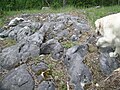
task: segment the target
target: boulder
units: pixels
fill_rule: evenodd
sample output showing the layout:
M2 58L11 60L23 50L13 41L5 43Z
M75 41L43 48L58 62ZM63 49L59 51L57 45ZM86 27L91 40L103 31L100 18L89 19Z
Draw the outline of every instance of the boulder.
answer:
M112 58L108 55L110 54L108 53L113 51L113 49L109 47L105 48L101 48L100 50L100 54L99 58L100 62L100 68L104 75L109 75L116 69L120 67L119 58L120 57L114 58Z
M56 40L54 39L50 39L52 40L48 40L45 44L44 42L41 46L41 54L52 54L52 57L55 59L60 59L62 57L64 49L60 43Z
M2 81L2 83L0 89L1 90L33 90L34 88L34 82L31 76L27 70L26 67L28 66L24 65L20 65L22 66L16 68L12 70L6 75Z
M92 75L87 66L83 63L84 57L87 53L87 47L88 49L87 45L79 45L72 47L69 49L67 51L64 58L64 64L66 65L68 72L68 73L70 76L70 80L72 84L74 84L75 87L73 88L76 90L78 90L78 88L82 88L79 90L83 90L84 85L90 83L92 80Z
M13 68L21 62L26 62L27 60L27 58L37 56L40 54L40 50L39 46L38 46L35 44L28 41L29 42L25 41L23 42L17 43L17 44L10 47L8 47L2 50L2 52L0 56L0 65L4 68L9 70Z

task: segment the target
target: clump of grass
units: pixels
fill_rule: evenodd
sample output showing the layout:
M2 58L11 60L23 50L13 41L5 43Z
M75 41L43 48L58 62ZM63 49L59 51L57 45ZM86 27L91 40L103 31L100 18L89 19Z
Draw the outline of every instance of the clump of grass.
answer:
M85 13L92 25L94 26L94 21L95 23L96 19L103 17L107 15L110 15L111 14L120 12L120 6L116 5L117 6L111 6L98 8L92 7L93 8L89 8L83 9L87 12Z
M80 43L77 42L67 41L63 42L62 43L63 47L68 49L69 48L70 48Z

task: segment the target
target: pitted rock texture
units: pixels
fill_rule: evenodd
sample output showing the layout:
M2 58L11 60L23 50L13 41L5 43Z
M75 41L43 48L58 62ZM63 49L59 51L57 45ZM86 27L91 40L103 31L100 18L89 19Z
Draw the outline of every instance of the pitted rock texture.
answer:
M110 58L108 54L113 48L97 48L95 44L97 35L93 34L94 32L86 18L86 16L79 12L72 12L70 13L47 14L40 14L42 13L34 14L24 14L17 16L11 18L9 23L6 29L4 28L0 28L0 90L57 90L107 90L107 86L110 80L114 83L109 84L113 86L111 90L118 89L120 86L118 82L119 80L115 71L114 70L120 67L120 63L119 58ZM11 40L15 40L16 44L8 47L4 47L4 41L7 37ZM119 71L117 71L118 75L119 77ZM103 82L105 84L100 84Z

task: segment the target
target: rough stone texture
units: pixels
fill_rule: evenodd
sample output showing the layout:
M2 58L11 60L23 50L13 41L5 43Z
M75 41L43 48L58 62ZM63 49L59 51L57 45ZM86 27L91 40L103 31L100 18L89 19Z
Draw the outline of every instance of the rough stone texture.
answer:
M44 71L48 69L47 63L46 65L44 62L39 62L41 63L37 63L37 65L33 64L32 66L32 70L36 73L38 73L40 71Z
M13 70L11 70L3 80L2 82L2 86L0 90L33 90L34 86L34 82L28 71L26 69L26 65L21 65L20 67L16 68Z
M84 62L82 62L84 59L84 57L87 53L87 45L82 45L80 46L75 46L67 50L66 55L65 53L65 58L64 62L67 67L68 72L70 76L71 83L74 84L74 85L76 89L74 90L77 90L77 88L81 87L81 90L83 89L83 86L81 85L88 83L90 83L92 79L92 77L91 73L86 65L82 63Z
M3 49L0 57L1 58L0 61L0 65L4 68L9 70L13 68L19 63L20 63L20 61L26 62L25 59L26 61L28 57L32 57L37 56L40 54L40 48L36 45L29 42L21 42L23 43L19 43L13 46Z
M0 37L4 38L9 36L7 35L13 30L11 29L9 30L4 30L1 34L0 32Z
M33 34L38 30L40 29L41 25L41 23L27 22L28 21L24 22L15 27L13 27L11 31L8 33L8 37L12 38L13 39L14 39L19 42L24 39Z
M0 28L0 33L1 33L5 30L3 28Z
M120 58L113 58L109 57L109 52L114 51L109 47L105 48L101 48L100 55L99 57L101 70L105 75L108 75L112 73L112 71L113 71L118 68L120 67L120 64L118 60Z
M57 40L53 39L52 39L48 41L47 42L42 44L41 47L41 54L50 54L51 53L53 58L56 59L60 59L62 57L63 53L64 50L62 46Z
M19 47L18 49L16 45L3 49L0 57L0 64L3 68L8 69L10 69L14 67L15 65L16 62L17 64L19 59L20 60L17 54L19 49Z
M40 84L39 85L37 89L38 90L55 90L55 86L53 82L51 81L44 81Z

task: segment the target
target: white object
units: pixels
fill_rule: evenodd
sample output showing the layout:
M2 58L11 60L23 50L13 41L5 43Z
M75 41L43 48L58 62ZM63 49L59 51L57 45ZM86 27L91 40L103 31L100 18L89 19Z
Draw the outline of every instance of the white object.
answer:
M114 14L106 16L102 18L96 20L95 22L96 30L96 34L98 32L104 37L99 38L96 44L98 46L105 47L110 46L114 47L113 46L115 47L115 51L113 52L111 52L109 53L110 57L117 57L119 53L120 56L120 13L116 13L118 14Z

